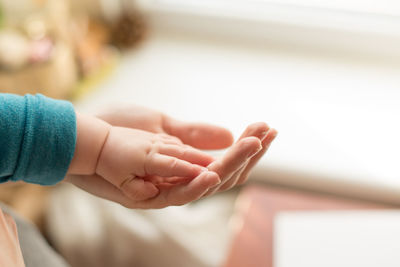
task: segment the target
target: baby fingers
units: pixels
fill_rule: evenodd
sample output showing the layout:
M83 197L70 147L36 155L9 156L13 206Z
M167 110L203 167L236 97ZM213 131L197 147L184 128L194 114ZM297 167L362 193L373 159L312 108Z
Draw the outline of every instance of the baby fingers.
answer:
M127 179L121 184L120 189L126 196L133 200L138 201L148 199L153 197L157 195L159 190L157 188L153 183L144 180L133 176Z
M177 145L171 145L167 144L167 145L163 144L165 145L160 146L158 150L159 153L162 154L177 158L191 163L196 164L203 166L207 166L214 161L214 158L210 155L197 149L193 148L189 146Z
M153 153L148 155L148 157L145 163L145 171L147 175L155 175L163 177L169 177L176 176L189 178L193 178L200 174L205 168L200 166L178 158L158 153Z

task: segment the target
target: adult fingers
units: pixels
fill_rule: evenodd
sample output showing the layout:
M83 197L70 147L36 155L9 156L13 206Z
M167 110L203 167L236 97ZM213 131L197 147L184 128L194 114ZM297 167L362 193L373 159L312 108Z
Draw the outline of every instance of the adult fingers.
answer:
M263 139L262 143L262 147L263 147L259 153L252 158L241 175L238 181L237 180L237 184L242 184L247 181L247 180L252 169L264 155L270 146L272 142L276 137L278 132L274 129L272 129L268 131L267 136Z
M222 178L222 182L227 179L228 176L239 169L246 161L261 149L261 143L259 139L254 137L246 137L239 141L230 148L222 158L210 164L208 167L209 170L214 171Z
M239 140L240 140L246 137L253 136L258 138L261 140L265 137L267 133L270 128L265 122L255 122L257 123L253 123L247 127L240 137Z
M250 161L249 159L238 171L233 174L231 178L227 180L224 184L219 185L217 189L213 190L214 191L209 193L211 194L212 193L224 191L231 189L237 182L239 180L247 166Z
M205 171L188 183L175 185L171 184L159 184L160 192L156 197L140 201L135 201L125 195L116 187L98 175L82 176L69 176L66 180L86 191L97 196L119 203L128 208L161 208L173 205L182 205L200 198L210 187L214 186L220 182L220 180L217 174L209 171Z
M151 153L148 157L145 163L145 170L147 175L155 175L165 177L178 176L190 178L194 178L204 170L204 167L199 166L177 158L157 153Z
M209 124L201 123L189 123L176 120L171 118L167 116L164 116L163 121L163 128L165 132L171 135L178 137L184 143L200 149L220 149L229 147L233 142L233 138L232 133L228 130L222 127Z
M217 160L208 166L209 171L215 171L221 178L221 184L230 179L232 175L236 173L249 159L261 149L261 143L259 139L255 137L247 137L240 140L231 147L221 159ZM219 188L214 188L209 190L206 195L209 195L215 192Z
M142 208L163 208L169 206L173 206L182 205L196 200L200 198L209 188L214 186L220 183L219 175L214 172L205 171L195 178L188 183L175 185L159 185L160 190L160 194L156 197L148 200L142 201Z
M261 142L265 139L270 128L269 127L265 122L258 122L252 124L248 126L241 136L239 140L247 137L252 136L259 138ZM257 155L262 152L260 151L247 161L242 167L242 168L237 171L231 178L220 185L217 191L223 191L228 190L235 186L242 175L242 174L247 167L247 166L251 161L251 159L257 156Z
M240 140L247 137L253 136L258 138L262 141L266 136L269 130L269 126L264 122L257 122L248 126L242 134L240 138L238 139ZM217 191L223 191L227 190L231 188L235 185L242 175L242 174L247 167L248 163L250 163L250 159L248 159L246 163L229 179L220 184L218 190L214 190ZM260 152L256 153L252 158L259 154Z
M164 145L166 144L159 146L158 153L181 159L191 163L196 164L203 166L207 166L212 162L214 161L214 158L210 155L202 151L196 149L189 146L175 145Z

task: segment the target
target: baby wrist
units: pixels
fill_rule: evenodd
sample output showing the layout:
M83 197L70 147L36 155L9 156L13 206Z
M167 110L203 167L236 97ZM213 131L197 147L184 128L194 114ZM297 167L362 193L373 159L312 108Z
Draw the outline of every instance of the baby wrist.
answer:
M112 126L106 122L93 116L89 115L81 114L77 112L76 116L77 120L77 139L75 151L74 156L69 167L68 174L87 175L94 174L97 166L97 162L104 144L106 141L109 132Z

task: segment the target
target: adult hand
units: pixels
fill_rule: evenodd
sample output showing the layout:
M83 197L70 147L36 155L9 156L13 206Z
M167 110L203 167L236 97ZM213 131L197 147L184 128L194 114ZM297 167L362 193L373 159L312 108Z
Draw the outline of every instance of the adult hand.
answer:
M121 189L113 185L102 177L97 175L89 175L77 176L73 175L67 177L68 181L88 192L105 199L107 199L120 204L128 208L135 209L152 209L163 208L169 206L176 206L188 203L198 199L206 193L211 188L217 185L221 181L215 172L205 171L189 182L177 184L163 183L157 185L159 192L155 197L147 199L132 199L122 192Z
M181 177L172 177L159 180L155 177L149 180L157 185L160 192L155 198L139 201L132 200L122 194L120 188L116 187L99 176L95 175L87 176L70 176L65 179L71 182L88 192L98 196L121 204L129 208L161 208L172 205L181 205L215 193L229 189L238 184L243 184L247 180L251 170L265 153L277 134L276 130L270 128L263 122L250 125L235 144L228 150L224 156L216 160L208 166L209 172L204 172L194 179L188 180ZM98 117L115 126L140 129L157 133L162 133L175 136L185 144L204 149L217 149L231 146L233 138L232 134L226 129L208 124L188 123L175 120L159 112L137 106L131 106L126 108L118 108L98 115Z
M238 184L244 183L248 177L250 171L267 150L272 141L276 135L275 129L266 130L269 128L263 123L257 123L249 126L243 134L239 141L234 144L226 153L223 157L219 158L209 165L209 171L203 172L194 179L189 180L178 177L162 178L158 181L155 179L150 181L156 184L159 190L159 194L153 198L137 201L127 197L121 192L121 189L113 185L98 175L82 176L71 176L67 177L68 180L88 192L103 198L119 203L124 206L130 208L161 208L171 206L182 205L197 200L202 197L217 192L227 190ZM257 136L261 136L262 142Z
M184 143L202 149L220 149L228 147L232 144L233 140L232 134L227 129L209 124L191 123L179 121L157 111L135 105L113 108L97 116L112 125L117 126L140 129L157 133L164 133L178 137ZM253 168L267 151L270 145L277 135L277 130L268 128L270 127L264 122L260 122L249 125L237 142L230 149L225 156L214 162L208 166L209 170L214 171L220 176L222 183L208 191L206 195L210 195L214 193L230 189L236 185L240 185L247 181L250 173ZM256 141L246 146L246 138L255 137L260 140L261 146L257 146ZM259 147L259 151L251 155L252 149L258 149L255 147ZM177 177L175 181L180 182L183 180Z
M19 242L16 224L12 217L4 212L0 208L0 266L15 267L23 267L25 266Z

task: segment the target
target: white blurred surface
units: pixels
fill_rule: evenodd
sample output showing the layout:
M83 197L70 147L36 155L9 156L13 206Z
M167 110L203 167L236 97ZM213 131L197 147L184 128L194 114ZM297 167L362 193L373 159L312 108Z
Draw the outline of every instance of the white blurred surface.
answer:
M114 266L119 267L129 267L133 266L150 267L158 266L171 267L179 266L202 267L209 267L220 266L225 259L230 239L230 218L234 208L233 204L238 191L232 191L214 196L192 204L179 207L170 207L159 210L133 210L127 209L118 204L93 196L71 185L64 184L52 192L46 216L47 236L58 252L74 267L85 267L89 266L104 267Z
M141 0L139 1L154 3L158 5L169 5L182 6L205 7L211 9L220 6L225 6L225 9L229 9L232 6L241 6L245 8L252 5L257 5L261 6L267 4L274 4L298 7L316 8L335 9L343 11L360 12L366 12L376 14L400 15L400 4L395 0L383 0L379 1L373 0Z
M398 255L400 248L400 212L387 212L383 211L367 212L290 212L279 214L275 221L274 244L274 267L281 267L352 267L356 266L371 267L383 266L388 267L395 267L400 266L400 259Z
M108 103L119 102L130 102L154 108L184 120L213 122L232 129L236 138L250 122L265 121L278 130L279 134L268 155L263 159L255 173L258 178L275 182L338 192L400 203L399 139L400 133L399 115L400 111L400 70L398 65L335 55L323 55L264 45L235 44L225 41L198 36L184 36L171 32L154 31L146 43L125 58L113 77L106 82L99 90L80 102L77 107L90 112Z

